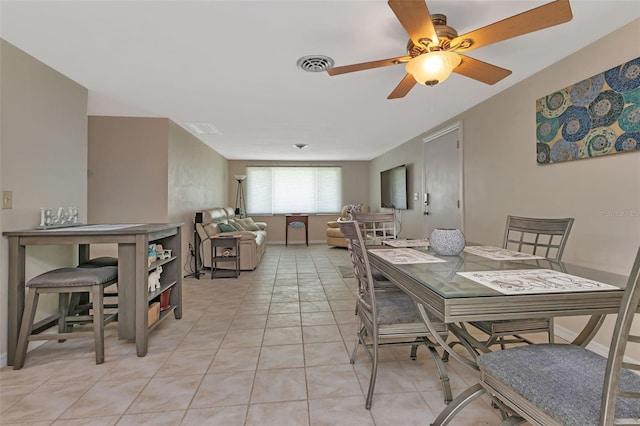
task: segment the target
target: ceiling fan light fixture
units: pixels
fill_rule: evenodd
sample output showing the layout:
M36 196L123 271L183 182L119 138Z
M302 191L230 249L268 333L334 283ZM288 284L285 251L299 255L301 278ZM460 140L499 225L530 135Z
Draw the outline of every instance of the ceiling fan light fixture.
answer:
M461 57L456 53L449 51L432 51L418 56L412 59L407 63L405 68L407 72L412 75L419 84L431 86L441 83L447 79L451 73L461 62Z

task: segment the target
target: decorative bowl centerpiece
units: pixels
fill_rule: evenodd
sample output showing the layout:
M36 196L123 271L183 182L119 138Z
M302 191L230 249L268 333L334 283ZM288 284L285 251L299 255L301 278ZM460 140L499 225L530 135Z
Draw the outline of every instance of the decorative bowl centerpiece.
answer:
M464 234L458 229L435 228L432 232L429 238L430 247L436 254L446 256L455 256L460 254L463 250L466 243Z

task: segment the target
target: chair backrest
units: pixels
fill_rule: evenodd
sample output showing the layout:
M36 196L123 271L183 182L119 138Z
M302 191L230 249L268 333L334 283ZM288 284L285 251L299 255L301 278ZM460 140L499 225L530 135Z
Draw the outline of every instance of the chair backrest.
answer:
M395 213L354 213L354 220L358 222L362 235L367 245L380 245L384 240L395 239L397 238L395 215Z
M503 248L539 255L554 260L560 260L562 256L574 219L570 218L551 219L545 218L532 218L512 216L508 216L506 226L503 243Z
M622 397L640 400L640 392L626 392L620 389L620 373L623 368L634 370L640 374L640 364L637 360L640 352L640 335L631 335L631 326L640 306L640 247L628 280L625 292L617 318L610 346L605 376L600 416L600 425L606 425L613 424L617 398ZM629 355L634 354L633 358L637 362L626 361L625 354ZM630 343L636 345L632 351L629 347ZM624 423L627 424L639 424L637 417L634 423ZM635 414L640 418L640 412Z
M362 320L368 322L370 327L374 330L374 336L377 332L377 321L374 320L377 316L374 293L374 283L364 240L361 232L359 223L356 221L341 221L339 224L340 230L347 241L348 245L348 249L354 267L355 277L357 281L358 314Z

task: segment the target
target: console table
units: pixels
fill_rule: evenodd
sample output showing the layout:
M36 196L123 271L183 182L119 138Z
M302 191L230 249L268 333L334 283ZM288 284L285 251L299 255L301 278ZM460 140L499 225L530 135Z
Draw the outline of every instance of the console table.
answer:
M145 356L148 350L148 302L168 288L172 288L171 297L171 308L164 313L164 319L172 310L176 319L182 318L182 287L181 224L100 224L56 229L12 231L2 232L9 239L8 268L8 302L7 365L13 365L19 328L24 309L26 252L26 245L55 245L66 244L79 245L79 263L89 260L89 244L114 243L118 244L118 339L135 340L137 356ZM156 261L149 266L147 258L147 250L149 242L156 242L172 250L171 258ZM147 292L148 272L162 265L164 270L161 279L161 289L152 293Z
M305 242L308 247L308 214L289 214L284 217L286 217L285 246L288 246L288 233L290 225L295 222L299 222L304 224L305 232Z

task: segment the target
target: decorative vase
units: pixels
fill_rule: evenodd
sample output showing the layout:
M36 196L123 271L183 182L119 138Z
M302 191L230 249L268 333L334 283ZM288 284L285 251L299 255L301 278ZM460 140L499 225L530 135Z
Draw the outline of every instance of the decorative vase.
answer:
M435 228L432 232L429 238L430 247L436 254L446 256L456 256L462 252L466 243L464 235L459 229L455 229Z

